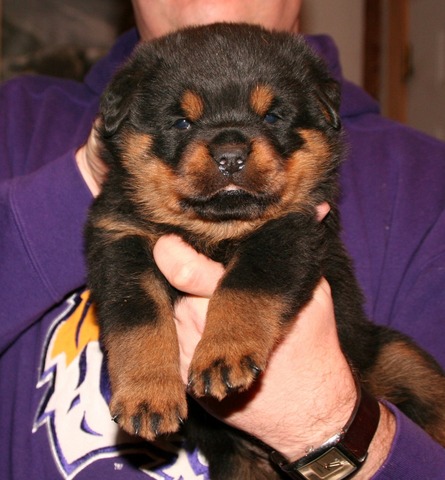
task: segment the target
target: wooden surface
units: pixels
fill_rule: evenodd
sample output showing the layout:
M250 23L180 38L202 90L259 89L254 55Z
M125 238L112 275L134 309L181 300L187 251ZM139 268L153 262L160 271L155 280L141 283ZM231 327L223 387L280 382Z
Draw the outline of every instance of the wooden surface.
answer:
M389 0L388 6L388 86L387 113L389 117L402 122L406 122L407 118L407 81L409 76L410 70L409 33L409 5L408 0Z

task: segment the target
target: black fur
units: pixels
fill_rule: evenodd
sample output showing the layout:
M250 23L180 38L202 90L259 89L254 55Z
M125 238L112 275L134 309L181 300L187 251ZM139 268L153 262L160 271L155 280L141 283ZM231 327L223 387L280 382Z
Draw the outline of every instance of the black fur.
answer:
M337 208L337 169L343 150L339 114L339 89L322 62L316 58L300 38L282 33L271 33L259 27L221 24L188 29L140 46L126 66L114 78L102 98L100 135L104 157L110 169L102 192L93 205L86 230L89 282L97 308L103 342L108 356L112 389L112 414L124 429L150 439L178 428L187 408L185 391L177 371L177 353L172 335L172 306L181 294L168 284L155 265L152 254L153 243L163 234L175 233L203 253L228 267L209 306L208 325L191 366L189 389L195 396L210 395L221 398L235 390L247 390L265 367L275 339L268 339L262 324L255 325L255 337L241 334L252 318L262 318L261 301L274 307L266 320L279 325L281 330L309 300L321 276L325 276L332 287L339 337L346 356L364 384L374 395L393 401L440 442L445 444L444 375L432 359L401 334L369 323L363 312L361 292L354 278L353 269L340 240ZM191 401L184 431L192 448L197 444L209 460L212 479L266 479L279 478L262 449L242 434L213 419ZM221 344L218 339L218 321L234 327L230 342ZM315 207L326 200L333 208L322 222L317 221ZM245 296L258 302L258 312L243 309ZM405 357L387 370L386 359L405 351ZM235 342L243 354L237 357L229 346ZM142 347L140 333L147 333L147 345ZM410 366L422 364L420 375Z

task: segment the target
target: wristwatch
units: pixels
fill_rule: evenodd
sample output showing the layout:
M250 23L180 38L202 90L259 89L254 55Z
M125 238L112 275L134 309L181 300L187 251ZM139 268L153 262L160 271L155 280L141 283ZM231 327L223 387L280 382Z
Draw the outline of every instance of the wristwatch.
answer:
M380 417L380 409L377 400L363 389L363 387L358 386L356 403L351 416L342 430L334 435L319 447L313 450L297 461L289 462L283 455L275 451L271 452L270 457L275 464L292 479L321 480L342 480L352 478L359 470L367 458L369 446L376 432Z

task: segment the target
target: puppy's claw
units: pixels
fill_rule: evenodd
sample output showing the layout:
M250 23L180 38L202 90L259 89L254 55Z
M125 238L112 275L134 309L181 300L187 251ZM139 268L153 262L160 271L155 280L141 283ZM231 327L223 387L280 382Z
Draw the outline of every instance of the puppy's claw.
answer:
M204 394L207 396L211 395L211 373L209 369L208 369L204 371L202 375L203 377L204 390Z
M227 391L228 393L235 389L234 388L234 387L230 380L230 368L227 366L223 366L221 369L221 374L223 383L224 383L227 388Z
M250 370L252 371L254 379L256 380L261 374L262 373L262 369L253 361L251 357L246 357L245 362L245 363Z
M112 414L111 420L117 424L119 423L119 418L121 417L117 414L113 415Z
M139 433L141 429L141 417L140 415L136 415L131 418L131 420L132 424L135 435L139 435Z
M150 423L152 432L156 437L159 433L159 428L161 421L162 418L161 415L157 414L152 414Z
M186 387L187 391L191 391L193 388L194 383L195 383L193 375L191 375L188 377L188 381Z
M262 373L262 369L258 367L254 366L256 367L252 367L252 371L254 376L255 381Z

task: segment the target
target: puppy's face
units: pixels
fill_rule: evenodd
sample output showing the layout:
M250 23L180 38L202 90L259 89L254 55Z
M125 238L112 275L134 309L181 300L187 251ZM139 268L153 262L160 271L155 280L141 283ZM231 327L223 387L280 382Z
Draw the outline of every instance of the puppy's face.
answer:
M141 214L156 222L178 225L203 234L215 224L230 237L246 225L250 228L287 213L311 209L327 195L332 170L337 166L340 151L337 88L323 66L303 44L301 40L284 34L272 34L257 27L224 24L189 29L140 46L130 63L116 76L102 99L102 138L112 158L111 162L122 174L123 187L137 205Z

